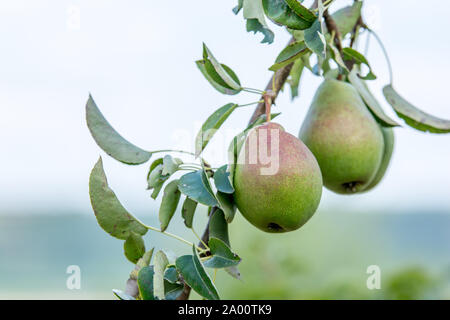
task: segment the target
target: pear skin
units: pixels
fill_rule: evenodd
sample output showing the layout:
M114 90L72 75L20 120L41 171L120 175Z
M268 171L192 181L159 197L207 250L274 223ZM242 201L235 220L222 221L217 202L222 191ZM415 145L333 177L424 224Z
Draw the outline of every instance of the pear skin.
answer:
M383 156L382 161L378 169L376 174L368 186L364 190L364 192L368 191L374 188L382 180L389 165L393 153L394 147L395 138L393 128L389 127L382 127L380 124L380 128L382 132L384 140L384 152Z
M362 100L355 88L351 84L341 81L327 78L318 89L300 130L299 137L308 147L315 156L321 168L324 184L328 189L340 194L351 194L363 191L370 185L380 167L384 151L384 144L383 135L378 124Z
M292 231L298 229L309 220L316 210L319 204L322 192L322 178L319 166L314 156L304 143L294 136L284 131L281 125L274 123L267 123L251 129L239 154L234 177L234 186L235 190L234 197L236 205L243 216L256 227L266 232L277 233Z

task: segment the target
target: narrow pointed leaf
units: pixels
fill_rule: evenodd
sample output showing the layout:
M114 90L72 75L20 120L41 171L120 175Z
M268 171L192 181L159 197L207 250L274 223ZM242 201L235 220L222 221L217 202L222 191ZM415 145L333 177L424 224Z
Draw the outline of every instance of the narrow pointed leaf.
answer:
M304 40L305 44L311 51L315 53L323 59L325 58L326 48L326 43L324 35L322 34L322 30L321 23L317 19L311 27L304 31Z
M391 85L388 85L383 88L383 94L398 116L405 120L408 125L420 131L428 131L432 133L450 133L450 120L446 120L441 118L436 117L421 110L411 104L398 94Z
M155 272L154 271L154 267L152 266L146 266L142 268L141 268L139 272L137 281L140 295L143 301L144 300L155 300L154 289L154 280L153 280Z
M343 38L352 31L358 20L361 15L362 1L355 1L352 6L345 7L339 10L332 14L332 17L335 22L338 29L340 33Z
M216 199L209 185L208 179L205 174L203 170L199 170L194 172L188 173L182 176L179 181L178 186L180 191L187 196L192 199L207 206L215 206L218 204Z
M232 89L235 90L241 90L240 82L239 81L236 76L234 72L232 72L234 76L234 77L230 75L230 74L215 58L212 53L209 49L204 43L203 46L203 59L206 61L210 61L213 67L216 72L227 86ZM230 68L228 71L231 70Z
M365 64L369 69L369 71L367 75L363 76L359 75L360 78L364 80L372 80L376 79L376 77L373 73L369 63L365 57L362 54L355 50L351 48L344 48L343 51L343 56L344 60L352 61L357 65Z
M291 90L291 100L292 100L299 95L299 89L300 81L305 65L304 66L304 61L301 59L297 59L294 63L290 73L289 79L286 81L289 83Z
M206 271L201 263L197 253L195 247L193 247L193 255L185 255L178 258L175 263L178 271L180 272L183 277L184 281L195 291L203 297L210 300L220 300L217 290L214 285Z
M231 194L223 193L219 191L218 191L216 195L220 207L224 213L225 219L228 223L231 223L235 215L236 210L236 206L234 203L233 195Z
M221 240L229 246L230 245L228 231L228 224L225 218L224 212L220 209L216 209L212 214L209 224L209 235L211 239L213 237Z
M392 127L400 125L395 121L385 114L382 108L376 99L369 90L367 86L365 85L364 81L359 78L357 74L357 69L353 68L352 72L348 76L348 78L351 83L356 89L358 91L362 98L376 118L385 126Z
M225 268L238 265L241 260L237 255L233 253L229 247L221 240L216 238L211 237L208 243L208 245L211 250L212 257L204 262L204 266L210 268Z
M164 273L166 268L169 263L168 259L164 252L163 251L159 251L155 254L154 265L154 273L153 278L154 294L155 298L157 298L161 300L165 298L164 281Z
M220 127L230 115L238 106L237 104L229 103L216 110L214 113L209 116L202 126L196 137L195 144L196 149L195 154L196 156L200 155L206 146Z
M137 263L140 258L145 254L145 245L143 240L141 236L133 232L131 232L129 237L128 237L124 243L124 253L126 257L129 261L133 263Z
M231 184L229 177L230 172L227 172L227 165L224 165L215 171L214 176L214 182L216 187L218 191L225 193L231 194L234 193L234 189L232 185Z
M139 235L145 235L148 229L138 220L129 213L126 210L119 201L113 191L109 188L103 166L101 156L93 169L90 176L89 183L89 191L91 203L99 225L109 234L119 239L126 240L130 235L133 232Z
M174 214L178 205L180 199L181 193L178 188L178 180L173 180L165 187L163 196L159 211L159 219L161 226L161 231L165 231L167 229L168 225Z
M220 77L215 71L214 69L209 67L210 66L210 62L206 60L199 60L195 62L198 68L210 84L218 91L223 94L232 95L238 94L241 90L235 90L223 84L223 82ZM222 66L226 71L225 67L227 66L223 65Z
M135 165L144 163L150 159L152 153L144 150L136 146L125 139L118 133L112 127L102 114L91 96L90 95L86 105L86 118L88 127L94 139L99 146L101 148L109 155L115 159L123 163Z
M113 289L113 294L120 300L136 300L135 298L129 295L122 291L117 289Z
M188 197L186 197L182 207L182 217L187 228L192 228L193 219L197 205L198 203Z
M282 50L278 56L277 57L274 64L268 70L275 71L293 62L300 57L308 52L309 52L309 50L305 44L303 40L302 42L297 42L290 44Z

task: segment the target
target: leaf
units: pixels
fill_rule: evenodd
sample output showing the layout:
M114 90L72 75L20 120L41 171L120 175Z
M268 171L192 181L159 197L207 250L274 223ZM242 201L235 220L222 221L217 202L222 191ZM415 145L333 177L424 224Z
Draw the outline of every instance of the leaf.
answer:
M290 44L283 49L277 57L274 64L268 70L275 71L291 63L309 51L304 42L296 42L291 44Z
M178 188L178 180L173 180L165 187L163 196L159 211L159 219L161 226L161 231L163 232L167 229L168 225L174 214L178 205L180 199L181 193Z
M289 79L286 81L289 83L291 90L291 100L298 96L299 92L299 88L300 80L302 74L305 66L303 60L299 59L294 62L292 69L291 68Z
M348 76L348 78L351 83L359 93L364 101L367 105L370 110L379 121L385 126L392 127L400 125L395 121L385 114L382 108L363 81L358 77L356 68L353 69Z
M173 266L166 268L164 275L164 279L171 283L176 283L178 280L178 273L175 267Z
M154 267L152 266L146 266L142 268L141 268L139 272L137 281L140 295L143 301L144 300L155 300L154 289L154 280L153 280L155 272L154 271Z
M175 263L176 267L179 272L183 277L184 281L195 291L203 297L209 300L220 300L217 290L209 277L200 261L200 260L196 251L195 246L193 246L193 255L185 255L178 258Z
M204 266L210 268L225 268L238 265L241 260L237 255L233 253L229 247L221 240L216 238L210 237L208 244L211 251L212 257L204 262Z
M228 72L215 58L212 53L207 46L203 43L203 60L211 62L211 64L215 71L219 76L221 79L225 84L225 85L234 90L240 91L242 89L240 83L235 74L229 67L228 70L229 68ZM231 76L229 71L231 71L231 73L235 76ZM208 68L208 63L206 67Z
M110 156L117 160L126 164L135 165L144 163L150 159L152 153L144 150L136 146L125 139L118 133L117 133L104 117L94 101L90 94L86 106L86 118L88 127L94 139L100 148L106 152Z
M314 13L304 6L299 3L303 1L293 0L284 0L287 4L294 12L296 14L303 19L311 22L315 21L317 17L316 17Z
M450 133L450 120L442 119L429 114L419 109L411 104L398 94L391 85L388 85L383 88L383 93L386 99L393 108L399 117L405 120L408 125L418 130L423 131L428 131L432 133Z
M206 146L220 127L230 115L238 106L237 104L230 103L223 106L218 109L212 114L207 119L202 126L196 137L195 144L196 152L195 150L195 155L198 156L200 155Z
M349 71L339 51L333 43L333 41L331 41L328 43L328 47L332 49L331 50L333 58L338 65L340 71L341 70L345 70L346 72L350 72Z
M138 220L129 213L126 210L121 204L114 193L109 187L107 181L102 162L101 156L95 165L90 175L89 184L89 191L91 203L99 225L109 234L119 239L126 240L130 235L133 232L139 235L145 235L148 229Z
M224 212L220 209L216 209L212 214L209 224L209 237L212 238L216 238L221 240L229 246L230 245L228 231L228 224L225 218Z
M171 283L167 281L164 281L164 287L165 299L168 300L176 300L178 297L183 291L184 287L182 284L176 283Z
M373 73L371 68L367 60L362 54L355 50L351 48L344 48L343 51L343 56L344 60L352 61L356 64L358 65L365 64L369 69L369 71L367 75L363 77L358 75L361 79L366 80L372 80L376 79L376 77Z
M191 228L192 228L193 219L197 205L198 203L188 197L186 197L182 207L182 216L184 220L186 227Z
M224 84L221 78L214 69L211 64L208 60L199 60L195 62L197 66L204 76L208 81L215 89L223 94L232 95L238 94L242 90L235 90L230 88ZM234 76L231 74L232 70L226 66L222 64L222 67L228 72L230 76Z
M288 5L285 0L262 0L264 11L267 17L277 24L283 25L289 28L297 30L303 30L309 28L312 24L317 17L310 11L304 7L297 3L297 5L303 7L300 9L296 8L298 12L294 12ZM292 5L294 1L289 1Z
M127 294L122 291L117 289L113 289L113 294L120 300L136 300L135 298Z
M238 0L238 5L232 9L233 13L237 15L239 13L243 6L243 1L245 0Z
M137 262L134 269L133 270L130 274L130 279L135 280L137 280L139 271L144 267L149 265L153 254L154 248L153 248L148 251L144 253L144 254Z
M335 22L338 29L342 37L343 38L352 31L358 20L361 15L362 1L355 1L352 6L345 7L339 10L332 14L332 17Z
M181 159L177 158L173 158L173 157L169 155L165 155L163 159L163 166L162 175L171 175L177 171L181 163L182 164L183 163Z
M234 193L234 189L230 181L229 176L230 172L227 172L227 165L224 165L217 169L213 176L215 185L218 191L225 193L231 194Z
M239 280L241 280L241 275L239 269L235 266L230 266L232 267L225 268L225 271L233 277Z
M155 254L154 265L154 273L153 278L154 294L155 298L157 298L161 300L165 298L164 281L164 272L169 262L164 252L160 250Z
M275 34L269 28L264 26L256 19L247 19L246 26L247 33L248 32L252 32L256 34L258 32L262 33L264 37L261 41L261 43L266 43L270 44L273 43Z
M223 193L219 191L218 191L216 195L216 197L218 200L220 207L224 213L225 219L228 223L231 223L234 217L236 210L236 206L234 202L233 195L231 194Z
M325 59L326 53L326 43L325 38L321 30L321 24L319 20L316 20L311 27L304 31L304 41L307 47L313 52L323 59Z
M143 240L141 236L133 232L130 232L130 236L128 237L124 243L124 253L128 260L133 263L137 263L140 258L144 255L145 251L145 245Z
M261 0L244 0L243 5L243 15L245 19L255 19L263 26L267 28L268 28L267 24L265 20L265 16L263 6Z
M209 185L209 182L203 169L198 171L192 172L186 174L181 177L178 183L178 187L181 192L190 198L194 200L207 206L215 206L218 204L216 199Z

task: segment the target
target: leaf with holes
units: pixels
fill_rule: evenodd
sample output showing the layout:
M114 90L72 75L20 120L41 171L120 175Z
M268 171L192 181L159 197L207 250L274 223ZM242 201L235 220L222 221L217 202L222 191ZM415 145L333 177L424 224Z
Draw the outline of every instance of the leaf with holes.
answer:
M399 126L399 124L395 121L385 114L382 108L376 99L369 90L365 84L363 80L358 77L356 68L353 68L352 72L348 76L348 78L351 83L359 93L362 98L370 110L374 115L382 124L382 125L390 127Z
M119 239L126 240L130 235L133 232L139 235L143 235L147 233L147 228L124 208L117 198L113 191L109 188L103 166L101 156L95 165L90 175L89 184L89 191L91 203L99 225L109 234Z
M117 160L126 164L135 165L144 163L150 159L152 153L144 150L136 146L125 139L118 133L114 129L104 117L97 106L91 95L90 94L86 106L86 118L88 127L94 139L101 149L105 151L108 155Z
M209 276L206 272L198 256L195 246L193 246L193 255L185 255L178 258L175 263L177 269L182 276L185 282L195 291L203 297L209 300L220 300L217 290L214 285Z
M450 133L450 120L447 120L439 118L424 112L411 104L398 94L391 85L388 85L383 88L383 93L386 99L393 108L396 113L400 117L405 120L408 125L418 130L423 131L428 131L432 133Z
M238 106L237 104L229 103L216 110L214 113L209 116L202 126L196 137L195 144L195 155L199 156L212 138L216 132L225 121Z

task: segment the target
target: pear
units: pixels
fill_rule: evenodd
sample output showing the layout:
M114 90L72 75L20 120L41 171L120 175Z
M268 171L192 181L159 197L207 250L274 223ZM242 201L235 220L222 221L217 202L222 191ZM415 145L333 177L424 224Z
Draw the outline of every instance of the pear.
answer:
M298 229L309 220L316 210L319 204L322 192L322 178L319 166L314 156L304 143L294 136L286 132L281 125L269 122L254 128L249 132L239 154L234 176L235 202L242 215L252 224L263 231L274 233L286 232Z
M360 192L369 187L377 172L380 167L384 151L384 142L382 132L378 124L362 100L355 88L349 83L333 79L326 79L317 90L299 133L299 137L307 145L318 161L323 175L324 186L337 193L344 194L350 194Z
M374 188L382 179L390 163L394 147L394 141L395 141L393 129L390 127L382 127L380 124L380 128L382 132L384 140L384 151L382 160L379 168L378 169L376 174L369 184L364 190L364 192L368 191Z

